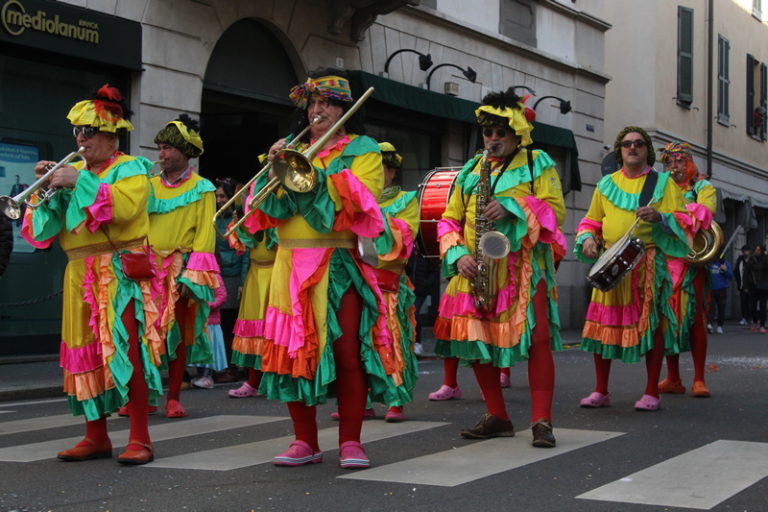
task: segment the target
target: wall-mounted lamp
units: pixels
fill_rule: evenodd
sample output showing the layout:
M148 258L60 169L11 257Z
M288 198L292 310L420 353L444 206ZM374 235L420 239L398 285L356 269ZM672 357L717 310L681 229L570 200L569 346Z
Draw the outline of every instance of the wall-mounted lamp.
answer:
M426 82L427 86L427 90L430 90L430 83L431 77L436 70L442 67L450 66L460 70L467 80L473 83L476 81L477 74L472 68L468 66L466 70L457 65L449 63L443 63L436 66L431 70L427 76Z
M561 114L566 114L572 110L572 107L570 101L567 101L555 96L544 96L536 101L533 108L535 110L539 103L543 100L548 98L552 98L560 101L559 105L559 109Z
M422 71L425 71L431 67L433 63L432 59L430 54L424 54L415 50L411 49L401 49L394 52L387 58L384 69L384 73L388 73L388 68L391 61L395 56L401 53L406 52L410 52L415 53L419 55L419 66Z
M530 94L534 96L536 95L535 91L531 88L527 86L521 85L515 85L517 86L512 86L511 88L515 93L516 89L521 88L527 90Z

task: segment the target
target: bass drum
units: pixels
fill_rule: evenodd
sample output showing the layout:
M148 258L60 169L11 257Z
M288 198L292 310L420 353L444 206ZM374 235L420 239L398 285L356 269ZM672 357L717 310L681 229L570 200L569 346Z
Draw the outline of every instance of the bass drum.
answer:
M439 245L437 239L437 225L442 216L454 187L455 180L462 167L441 167L430 171L419 186L418 197L419 201L420 223L417 239L417 247L419 252L423 257L439 263Z

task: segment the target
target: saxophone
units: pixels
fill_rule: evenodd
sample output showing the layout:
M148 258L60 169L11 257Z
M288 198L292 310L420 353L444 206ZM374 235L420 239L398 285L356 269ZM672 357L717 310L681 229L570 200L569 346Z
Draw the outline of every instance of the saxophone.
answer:
M485 215L485 210L491 198L491 187L490 183L491 167L488 155L495 150L494 145L483 151L482 158L483 162L480 169L480 178L477 185L477 194L475 212L475 250L474 257L478 264L476 277L471 281L471 285L475 308L482 313L491 313L495 311L496 300L498 291L498 281L496 277L496 264L510 252L510 243L506 236L500 232L495 230L494 222L487 219Z

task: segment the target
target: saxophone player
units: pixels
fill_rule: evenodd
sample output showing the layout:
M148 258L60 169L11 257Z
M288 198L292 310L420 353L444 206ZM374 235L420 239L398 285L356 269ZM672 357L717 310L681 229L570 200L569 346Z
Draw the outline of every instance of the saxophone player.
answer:
M565 241L561 228L566 213L559 177L553 161L545 152L525 149L531 144L532 119L536 116L510 88L504 92L488 94L475 113L482 130L485 151L469 160L463 167L438 228L443 274L451 279L441 301L435 326L436 354L448 358L456 358L473 369L488 410L475 426L461 431L462 437L476 439L514 436L514 429L506 410L500 384L500 369L527 360L532 404L531 418L534 447L555 447L551 411L554 383L554 366L552 351L561 348L555 284L555 263L566 253ZM487 261L487 252L478 241L485 232L501 232L505 237L510 252L495 262Z

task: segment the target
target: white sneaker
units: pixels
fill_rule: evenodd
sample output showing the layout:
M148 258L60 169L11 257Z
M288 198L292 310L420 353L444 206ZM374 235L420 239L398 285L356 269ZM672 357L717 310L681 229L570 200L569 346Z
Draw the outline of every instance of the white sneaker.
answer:
M713 329L712 325L708 323L707 325L707 329L708 333L712 334L713 333Z
M748 322L746 318L742 318L739 323L739 325L743 326L748 325Z
M414 346L414 354L418 356L423 354L423 348L421 343L415 343Z
M718 326L716 330L717 334L723 334L723 328L720 326Z

